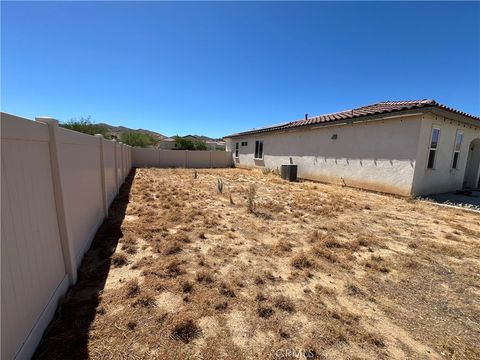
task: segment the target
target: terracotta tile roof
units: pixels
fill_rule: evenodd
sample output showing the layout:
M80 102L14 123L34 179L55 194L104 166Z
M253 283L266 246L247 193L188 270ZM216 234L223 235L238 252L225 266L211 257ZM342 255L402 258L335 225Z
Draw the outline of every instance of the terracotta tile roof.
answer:
M276 125L228 135L225 138L251 134L258 133L282 130L287 129L330 122L359 118L364 116L368 116L386 114L397 112L426 108L438 108L471 118L472 119L480 121L480 118L454 109L438 103L434 100L428 99L405 101L387 101L352 109L329 114L326 114Z

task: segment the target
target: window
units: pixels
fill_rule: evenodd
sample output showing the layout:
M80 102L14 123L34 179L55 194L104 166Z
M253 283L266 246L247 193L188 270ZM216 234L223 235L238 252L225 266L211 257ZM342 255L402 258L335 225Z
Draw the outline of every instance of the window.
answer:
M242 146L247 146L248 144L248 142L244 141L246 142L241 142L241 146L244 147Z
M235 144L235 157L238 158L239 156L239 144L237 141Z
M463 134L462 132L457 130L456 136L455 139L454 151L452 165L452 169L457 169L461 146L463 138Z
M255 159L263 159L263 141L261 140L257 140L255 143Z
M428 157L427 166L428 169L434 169L435 164L436 152L437 151L440 134L440 129L438 128L433 128L432 131Z

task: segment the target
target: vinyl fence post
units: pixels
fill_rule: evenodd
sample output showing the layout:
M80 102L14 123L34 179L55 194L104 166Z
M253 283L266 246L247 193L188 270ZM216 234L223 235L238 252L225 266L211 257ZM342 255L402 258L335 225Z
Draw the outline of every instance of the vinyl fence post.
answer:
M48 126L49 134L49 143L51 170L56 210L58 227L65 270L72 285L77 281L76 257L74 252L73 239L69 225L67 220L65 208L63 187L61 175L61 171L59 157L59 121L49 117L36 117L36 121L46 124Z
M99 139L99 144L100 166L100 174L101 184L102 202L104 213L105 218L109 217L108 216L107 194L106 193L105 171L104 150L103 142L104 140L103 135L99 134L94 135Z
M132 146L128 146L128 172L129 174L132 168Z
M115 186L116 192L115 190L115 195L117 194L119 190L118 179L118 171L117 152L117 143L115 139L114 141L114 160L115 178Z
M125 179L125 146L122 142L121 145L121 163L122 185Z

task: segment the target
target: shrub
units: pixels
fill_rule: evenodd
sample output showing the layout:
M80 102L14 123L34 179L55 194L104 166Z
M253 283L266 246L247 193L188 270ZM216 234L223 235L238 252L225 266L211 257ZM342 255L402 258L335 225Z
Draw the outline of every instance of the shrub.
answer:
M249 190L247 200L247 208L249 212L253 213L255 210L256 200L255 202L256 192L257 190L255 185L253 184L251 184L249 188Z
M187 138L181 137L177 135L173 137L175 140L175 149L178 150L208 150L208 146L207 145L204 141L199 139L200 140L193 141Z
M158 143L158 139L157 139L151 135L142 133L127 132L120 134L120 141L128 145L138 147L145 147L152 146Z
M201 140L197 140L194 145L195 146L195 150L207 150L208 148L205 142Z
M111 138L111 134L109 132L107 127L91 122L90 117L84 118L82 117L78 119L72 119L67 122L60 125L61 127L90 135L101 134L106 138Z
M223 194L223 190L224 186L223 181L221 178L218 178L217 181L217 189L220 194Z

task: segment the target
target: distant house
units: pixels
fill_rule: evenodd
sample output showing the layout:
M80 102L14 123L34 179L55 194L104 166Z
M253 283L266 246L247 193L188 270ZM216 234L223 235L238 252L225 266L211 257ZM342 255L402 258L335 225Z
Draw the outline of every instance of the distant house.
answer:
M278 170L282 164L297 164L299 177L408 196L424 195L446 192L463 188L479 188L480 166L480 118L448 107L431 100L388 101L330 114L311 117L274 126L251 130L226 136L226 150L231 151L236 165L251 167L258 166Z
M176 143L174 138L172 138L166 137L168 138L163 138L163 139L159 141L158 146L160 149L171 150L169 149L174 149Z
M225 141L212 139L203 136L189 135L184 136L180 138L182 139L189 140L193 143L202 142L206 144L208 150L220 150L225 151ZM176 149L177 145L175 138L168 137L163 139L159 142L157 147L167 150L172 149Z
M218 150L225 151L225 147L226 145L225 141L218 140L207 140L205 142L209 150Z
M204 142L207 146L208 150L225 150L225 141L217 139L213 139L205 136L191 135L186 135L181 138L190 140L195 143L196 142Z

